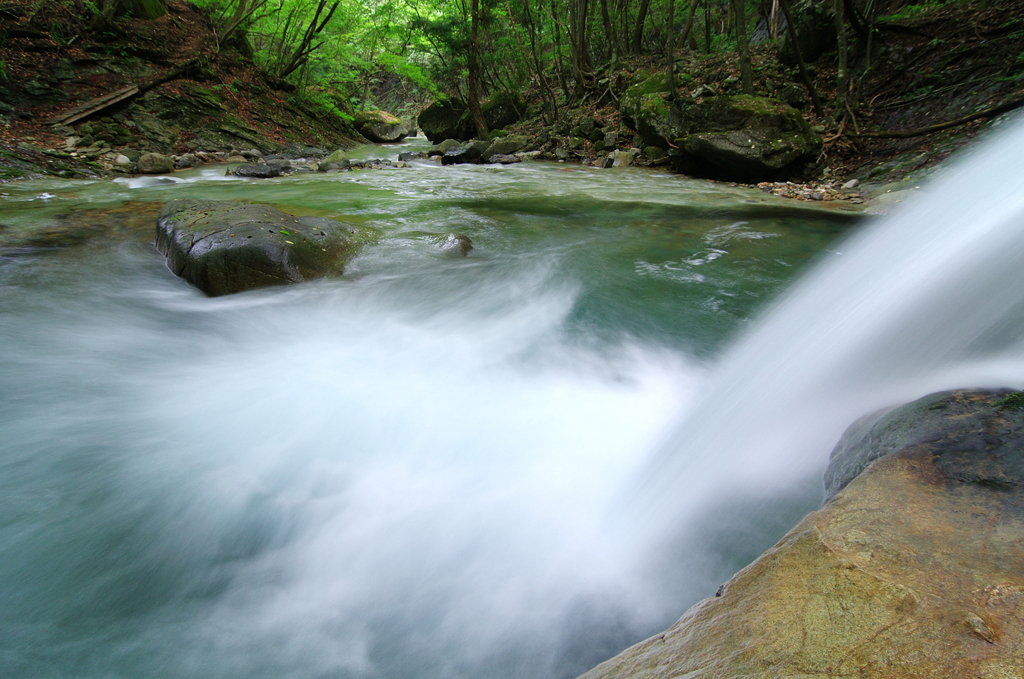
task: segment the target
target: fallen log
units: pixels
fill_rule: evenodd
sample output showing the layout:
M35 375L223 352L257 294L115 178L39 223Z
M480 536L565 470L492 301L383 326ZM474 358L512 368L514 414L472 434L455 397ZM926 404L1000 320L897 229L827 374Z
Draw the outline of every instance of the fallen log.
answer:
M993 116L1024 106L1024 96L1018 96L1013 99L979 112L946 122L910 130L867 132L848 134L849 137L864 139L900 139L926 135L966 124L979 119Z
M201 57L196 57L147 82L130 86L88 101L49 120L47 124L53 126L71 124L130 98L144 93L156 87L179 77L199 63Z

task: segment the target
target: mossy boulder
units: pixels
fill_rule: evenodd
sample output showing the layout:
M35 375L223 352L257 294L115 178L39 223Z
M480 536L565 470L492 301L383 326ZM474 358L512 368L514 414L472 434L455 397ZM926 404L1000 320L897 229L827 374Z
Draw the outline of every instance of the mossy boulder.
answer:
M351 162L344 150L338 149L330 154L318 163L318 171L325 172L332 170L339 170L351 167Z
M435 102L422 111L417 120L419 127L431 142L448 139L467 141L476 136L477 130L466 104L458 99L443 99ZM489 130L500 129L519 121L525 109L516 96L506 92L498 92L481 104L483 116Z
M651 75L641 70L634 78L633 83L621 97L620 108L626 119L648 144L665 148L669 148L668 140L676 136L673 124L671 107L667 101L669 93L667 73Z
M461 141L467 141L473 137L475 129L468 117L468 108L461 100L453 99L441 99L433 103L422 111L418 117L417 122L426 137L432 142L454 139Z
M171 271L212 297L268 286L286 284L341 274L347 261L357 252L360 239L355 227L327 218L292 216L267 205L228 201L178 199L167 203L159 213L156 231L156 247L164 256Z
M482 157L489 162L490 156L499 155L510 155L522 150L527 146L529 142L528 138L522 135L509 135L493 140L482 153Z
M524 108L522 104L515 95L507 92L501 91L493 95L481 105L483 116L489 130L500 129L517 122L521 119Z
M668 149L676 170L692 175L725 180L746 182L781 179L804 171L820 152L822 142L795 108L773 99L748 95L696 98L684 95L669 103L667 76L656 75L638 80L622 97L622 110L647 145Z
M354 118L354 128L367 139L376 143L387 143L399 141L409 134L409 126L398 117L385 111L379 110L363 111L356 114Z
M820 511L809 514L775 546L686 613L668 630L640 643L583 675L583 679L653 679L711 677L726 679L784 677L814 679L869 677L876 679L929 679L940 677L1020 678L1024 633L1024 549L1024 410L1014 406L1013 395L1000 391L960 391L930 396L851 430L832 458L854 464L833 476L846 483Z
M174 172L175 167L175 163L173 159L166 155L155 153L148 153L141 156L138 164L140 173L145 174L161 174Z

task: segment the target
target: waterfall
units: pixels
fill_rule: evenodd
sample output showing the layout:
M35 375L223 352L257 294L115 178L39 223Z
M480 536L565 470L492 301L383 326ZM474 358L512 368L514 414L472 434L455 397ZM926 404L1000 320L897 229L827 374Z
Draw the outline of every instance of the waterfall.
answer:
M726 353L709 380L705 396L667 438L630 487L631 517L644 516L652 539L705 519L710 499L719 496L765 497L824 470L829 452L845 428L860 416L940 390L962 387L1024 387L1024 124L986 140L933 182L907 199L894 213L864 226L838 245L804 277L776 301Z

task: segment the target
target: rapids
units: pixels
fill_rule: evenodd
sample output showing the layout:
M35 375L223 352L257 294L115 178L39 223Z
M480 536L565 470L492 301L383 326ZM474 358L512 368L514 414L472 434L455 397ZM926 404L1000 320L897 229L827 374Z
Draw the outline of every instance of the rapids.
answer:
M754 191L638 169L599 170L540 163L442 168L418 161L414 167L257 181L225 178L219 168L105 182L34 181L0 188L0 675L30 677L280 677L568 679L669 623L771 544L822 497L818 476L839 430L863 412L956 380L1002 379L1002 358L1015 356L1020 285L996 305L1004 320L940 346L931 340L956 324L1017 263L1008 210L989 258L952 233L926 231L958 206L943 192L920 201L925 221L914 228L892 219L836 247L853 222L848 214L806 208ZM170 274L152 247L153 217L161 202L182 197L255 200L289 211L358 222L378 234L341 279L209 299ZM823 265L752 330L750 320L816 258ZM931 280L950 266L961 276L927 294L923 308L897 282ZM467 258L446 256L435 239L451 231L467 234L475 245ZM907 305L877 310L869 299L904 297ZM361 152L395 156L423 141ZM943 250L929 267L915 258ZM991 264L982 283L969 273Z

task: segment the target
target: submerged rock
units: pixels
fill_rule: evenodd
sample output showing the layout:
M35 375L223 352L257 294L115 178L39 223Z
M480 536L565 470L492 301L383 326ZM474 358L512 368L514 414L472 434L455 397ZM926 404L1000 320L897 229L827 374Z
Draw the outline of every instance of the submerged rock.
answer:
M447 150L443 155L441 161L442 165L475 163L481 160L484 152L490 145L486 142L475 140L462 146L453 147Z
M460 147L462 143L455 139L445 139L445 140L430 147L427 152L428 156L433 155L442 155L452 148Z
M1024 402L1024 392L959 391L934 395L852 426L833 455L827 479L831 501L822 509L809 515L771 549L725 584L714 597L697 603L670 629L629 649L582 676L586 679L689 677L744 678L763 677L917 679L940 677L1022 677L1020 648L1024 648Z
M486 162L492 164L512 164L521 162L523 160L516 155L510 154L495 154L486 158Z
M457 254L463 256L467 256L469 252L473 247L471 239L466 235L459 233L450 233L436 239L443 251L453 254Z
M171 271L213 297L266 286L292 283L343 273L343 267L357 250L355 230L346 224L326 218L292 216L266 205L227 201L195 200L175 200L166 204L159 213L156 234L156 247L164 256Z
M265 164L254 164L248 163L240 165L234 170L234 174L239 177L258 178L271 178L280 176L282 168L278 165L269 163Z

